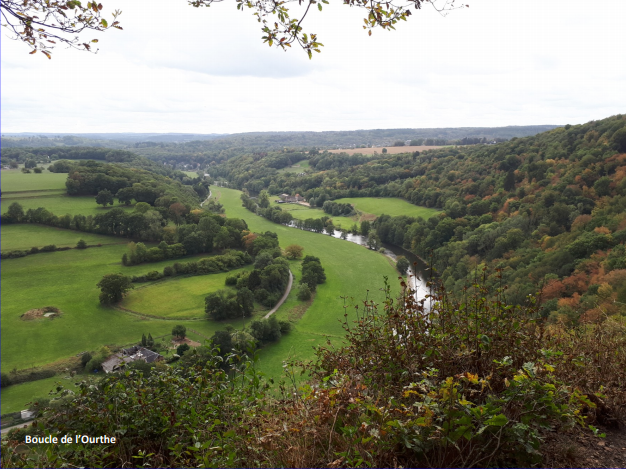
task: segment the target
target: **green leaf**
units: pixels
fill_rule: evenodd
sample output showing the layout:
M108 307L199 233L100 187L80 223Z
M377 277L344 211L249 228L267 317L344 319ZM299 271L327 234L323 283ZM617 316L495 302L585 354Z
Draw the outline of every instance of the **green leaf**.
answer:
M318 10L321 11L322 11L322 4L320 3L318 3Z
M492 417L486 421L485 422L486 425L499 426L503 426L507 424L509 420L508 419L504 414L500 414L493 417Z

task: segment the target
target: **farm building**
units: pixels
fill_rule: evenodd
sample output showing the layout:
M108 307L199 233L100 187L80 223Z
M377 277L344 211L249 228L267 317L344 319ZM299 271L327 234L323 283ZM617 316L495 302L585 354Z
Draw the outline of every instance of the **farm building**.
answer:
M121 353L117 353L110 357L102 363L102 368L106 373L110 373L119 369L128 363L140 360L144 361L146 363L151 363L163 360L163 357L159 354L143 347L137 345L127 349L123 349Z
M305 199L298 194L294 196L293 196L286 194L281 194L280 197L282 203L298 203L304 201Z

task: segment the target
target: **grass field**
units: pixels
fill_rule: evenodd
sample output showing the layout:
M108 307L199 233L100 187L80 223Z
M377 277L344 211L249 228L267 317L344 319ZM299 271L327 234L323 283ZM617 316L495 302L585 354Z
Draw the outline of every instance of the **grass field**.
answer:
M141 334L150 332L155 336L169 333L176 322L165 320L148 320L100 305L98 298L100 290L96 285L104 274L120 272L130 276L144 274L151 270L161 270L167 265L173 265L173 260L130 267L121 266L120 258L127 249L125 240L119 238L102 236L101 241L112 243L123 243L88 249L38 254L16 259L7 259L0 261L2 295L1 299L2 359L1 366L3 373L14 368L20 369L47 364L76 354L85 350L96 350L107 344L128 344L141 338ZM63 312L61 318L24 321L19 317L27 310L53 305ZM179 322L199 332L189 334L192 339L202 342L213 334L217 327L209 321L184 321ZM17 246L20 233L16 230L2 233L2 242ZM40 227L40 238L48 240L53 236L62 236L54 228ZM67 242L73 242L74 232L60 230L68 236ZM63 240L55 239L61 245Z
M122 266L120 260L126 249L126 240L115 237L99 236L42 226L15 225L2 227L2 250L51 244L72 246L81 238L91 244L100 242L104 247L33 255L18 259L0 260L1 286L1 367L3 372L43 365L109 344L126 345L139 340L144 332L155 337L169 333L177 323L187 326L189 338L202 342L227 324L204 320L188 321L147 319L99 305L97 284L104 274L120 272L130 276L161 269L174 261L127 267ZM278 318L298 319L293 330L278 343L261 350L262 368L268 375L278 377L282 372L282 360L290 356L305 358L312 357L312 346L325 342L326 335L337 340L344 335L339 320L344 313L342 296L352 297L356 303L365 298L368 289L370 297L382 299L383 274L394 280L396 271L384 256L352 243L275 224L253 214L241 206L239 191L213 187L227 211L227 216L245 218L251 230L259 232L270 231L278 233L281 246L300 243L305 249L305 253L320 257L329 280L318 288L316 299L303 317L302 303L296 300L297 286L276 314ZM162 307L174 313L189 310L205 295L210 275L166 281L146 289L144 300L150 301L142 312L149 314ZM60 318L24 321L19 317L27 310L53 305L63 311ZM31 398L29 387L20 388L25 399ZM292 268L298 282L300 271L296 262ZM43 190L39 185L22 190ZM57 198L41 196L40 200ZM179 295L184 288L188 294ZM50 206L51 211L62 213Z
M282 374L282 361L290 357L311 358L313 354L312 347L324 343L326 335L337 340L345 335L340 321L344 313L342 297L348 297L347 304L357 304L364 300L369 291L369 298L379 301L384 297L380 289L383 287L384 275L388 277L395 292L397 273L386 257L362 246L328 236L291 228L273 223L253 214L241 206L240 191L212 186L213 191L221 193L220 202L226 207L226 216L244 218L251 230L258 232L272 231L278 234L281 248L291 244L299 244L305 248L304 255L313 255L319 257L326 272L327 281L318 287L315 300L290 333L282 338L277 344L268 346L262 350L260 369L270 376L277 377ZM289 314L289 299L277 313L279 318ZM355 317L354 308L348 308L349 317Z
M15 197L15 193L6 198L4 192L1 202L1 212L5 213L11 204L15 202L19 203L26 212L29 209L35 209L43 207L58 216L67 214L74 215L81 214L87 216L105 213L113 207L109 206L106 208L96 204L95 197L89 196L69 196L64 193L34 197L30 195L26 197ZM119 207L128 210L133 210L134 206L119 205L116 200L114 207ZM29 194L34 194L30 191Z
M2 225L0 228L0 235L1 239L0 246L2 251L17 250L27 249L33 247L42 247L46 245L54 244L58 247L63 247L67 246L74 247L81 238L88 244L127 244L127 240L100 235L38 225L24 224L18 224L16 225Z
M71 379L61 376L55 376L50 378L8 386L10 387L0 389L1 414L20 411L26 409L28 403L35 399L53 397L48 394L56 388L57 383L61 383L63 387L74 390L76 389L75 383L82 377L76 377Z
M192 277L176 277L141 286L130 292L119 306L135 311L156 316L171 318L206 318L204 299L210 293L220 289L229 288L225 286L226 277L246 270L250 270L254 267L252 265L232 271Z
M19 169L14 170L2 170L0 173L0 185L2 193L9 192L14 192L40 190L44 190L65 189L65 182L67 179L67 174L63 173L53 173L45 171L40 174L33 173L27 174L21 172Z
M395 198L379 198L367 197L365 198L346 198L334 200L335 202L351 204L359 211L365 214L372 214L378 216L384 214L392 216L406 216L428 218L440 212L438 210L414 205L403 199Z
M13 192L4 192L2 195L2 199L14 199L31 198L35 198L55 196L63 195L67 192L62 189L57 189L55 190L27 191Z
M317 219L328 215L332 220L335 227L339 228L350 229L356 222L358 226L358 217L347 217L343 216L333 217L324 212L321 208L310 208L302 205L289 203L279 205L282 211L287 211L295 218L301 220L305 220L309 218ZM270 199L272 206L277 205L273 202L276 200L280 200L280 197L272 196Z
M309 160L303 160L291 166L278 170L279 173L284 172L296 172L294 173L304 172L310 169L310 167Z

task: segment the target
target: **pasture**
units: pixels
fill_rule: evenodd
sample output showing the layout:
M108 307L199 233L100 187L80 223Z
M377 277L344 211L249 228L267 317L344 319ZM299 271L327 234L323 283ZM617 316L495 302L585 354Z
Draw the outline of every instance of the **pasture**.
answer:
M279 173L286 172L292 172L297 173L304 172L311 169L310 168L309 160L303 160L292 165L278 170Z
M1 243L0 246L2 251L21 250L53 244L59 247L75 247L78 241L82 238L88 245L99 244L127 244L127 240L89 233L86 233L58 228L29 224L17 224L13 225L1 225L0 230Z
M350 229L355 223L359 224L356 216L352 217L340 216L334 217L326 213L320 208L311 208L303 205L292 203L276 204L275 201L280 199L280 197L272 196L270 198L272 206L278 205L281 209L281 210L289 212L295 219L304 220L311 218L316 219L326 216L331 218L336 228Z
M41 190L65 190L65 182L67 178L67 174L63 173L53 173L46 171L39 174L33 173L26 174L17 169L13 170L4 170L0 171L0 184L3 195L6 192L19 192Z
M121 307L134 311L170 319L185 318L202 319L206 317L204 300L206 295L219 289L234 288L225 286L226 277L247 270L252 270L253 266L251 265L243 268L231 271L191 277L175 277L161 280L148 284L140 284L120 303Z
M55 390L57 383L61 383L62 386L68 389L76 390L75 382L80 380L83 377L76 377L71 379L58 375L53 377L40 380L13 385L0 390L1 414L16 412L27 409L27 404L34 400L42 398L50 398L49 392Z
M340 321L346 312L353 320L356 316L353 306L360 303L367 297L380 302L383 298L384 276L388 277L394 292L398 290L396 280L398 275L395 269L386 257L365 247L329 236L296 229L273 223L250 212L241 205L240 191L218 187L211 187L216 194L220 192L220 201L226 209L226 216L245 219L251 230L258 232L272 231L278 234L280 244L283 248L291 244L297 244L304 247L304 255L311 255L319 257L326 272L327 282L318 286L315 300L290 333L282 338L277 344L267 346L261 352L261 368L268 376L277 377L282 374L282 361L290 357L305 359L312 358L314 346L324 343L327 336L338 340L345 335ZM289 311L289 301L276 313L281 320ZM342 297L346 297L346 310Z
M418 151L422 152L428 150L445 148L441 146L406 146L396 147L392 146L382 147L358 148L344 149L329 150L330 153L345 153L349 155L358 154L369 155L382 154L383 147L387 149L387 154L397 154Z
M382 215L399 216L421 217L426 219L439 213L439 210L414 205L403 199L397 198L385 198L365 197L363 198L348 198L336 199L335 202L340 203L345 203L353 205L355 209L364 214L372 214L378 216Z
M17 259L5 259L0 262L2 294L1 298L2 358L1 367L3 372L43 365L71 356L86 350L96 350L107 344L125 345L138 341L143 333L150 333L154 336L168 334L174 325L179 323L195 330L200 334L189 332L190 338L201 343L225 324L218 325L208 321L181 321L148 319L100 305L98 298L100 291L96 285L105 274L118 272L129 276L140 275L152 270L161 270L167 265L172 265L174 260L128 267L121 266L121 255L127 251L126 240L114 237L101 236L104 247L37 254ZM61 317L51 319L45 318L29 321L22 320L20 316L28 310L53 305L62 311ZM39 227L41 240L66 233L68 245L74 242L75 232L47 227ZM2 233L2 244L19 245L19 229ZM57 243L62 244L63 240L56 238ZM187 259L200 258L204 256L195 256ZM17 226L2 227L12 229ZM172 309L177 308L172 301Z
M15 193L7 198L3 192L1 203L1 210L4 214L10 205L15 202L19 203L23 208L25 212L29 209L36 209L42 206L57 216L68 214L73 216L79 214L87 216L105 213L112 208L112 206L104 207L96 204L94 196L68 196L65 192L48 195L20 197L15 197ZM116 199L114 207L119 207L125 210L134 210L134 205L128 206L118 204ZM27 194L33 194L32 191Z

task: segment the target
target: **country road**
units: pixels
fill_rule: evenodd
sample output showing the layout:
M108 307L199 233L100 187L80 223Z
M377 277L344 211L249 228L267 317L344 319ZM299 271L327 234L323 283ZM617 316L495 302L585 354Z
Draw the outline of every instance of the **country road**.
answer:
M1 434L3 434L3 435L7 433L11 430L15 428L20 428L29 426L29 425L33 422L29 421L28 422L12 426L4 428L1 430Z
M268 319L284 302L287 298L291 290L293 281L293 275L291 271L289 271L289 280L288 285L285 292L279 301L263 318L264 319Z
M209 188L209 193L207 197L200 205L202 208L203 206L210 198L212 194L211 190Z

